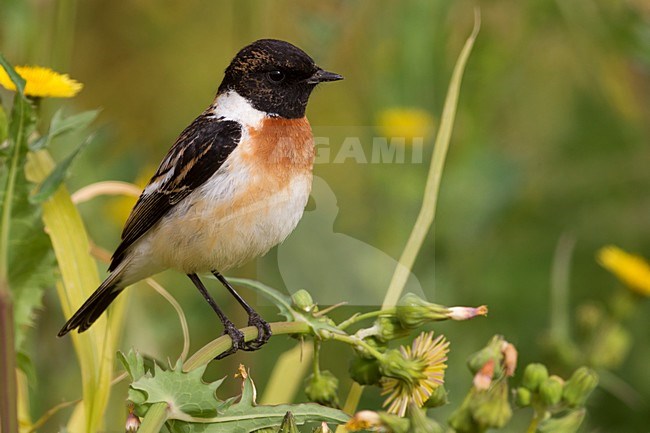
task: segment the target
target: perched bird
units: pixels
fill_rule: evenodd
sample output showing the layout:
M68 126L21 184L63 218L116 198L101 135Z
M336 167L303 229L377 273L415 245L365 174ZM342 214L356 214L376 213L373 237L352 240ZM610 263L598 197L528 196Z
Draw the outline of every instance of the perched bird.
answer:
M313 136L305 112L310 94L319 83L340 80L342 76L322 69L302 50L287 42L264 38L244 47L228 66L213 103L182 132L143 191L126 222L119 245L113 254L108 277L68 321L57 335L62 336L75 329L82 332L90 327L124 288L140 280L169 268L185 273L215 311L233 342L230 350L219 357L224 357L238 350L256 350L270 338L271 328L245 301L220 273L264 254L282 241L293 231L301 217L311 189L314 152ZM258 337L246 344L243 335L218 306L196 274L211 271L248 313L248 325L258 328Z

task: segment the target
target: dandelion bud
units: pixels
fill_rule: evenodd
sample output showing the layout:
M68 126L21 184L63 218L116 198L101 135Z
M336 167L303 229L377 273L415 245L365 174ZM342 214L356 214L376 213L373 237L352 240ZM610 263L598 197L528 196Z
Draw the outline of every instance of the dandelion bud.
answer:
M307 377L305 391L307 398L311 401L331 407L338 407L339 405L337 392L338 386L338 380L330 371L321 371L317 374L313 374Z
M362 385L375 385L379 384L381 377L379 363L376 359L372 358L355 357L350 364L349 371L351 378L358 383Z
M565 383L562 397L565 402L571 407L583 406L591 392L594 390L598 383L598 376L594 371L586 367L579 367L573 374L569 380Z
M522 383L523 386L531 391L537 391L540 385L548 379L548 372L546 367L542 364L536 363L531 363L525 368Z
M531 405L532 395L531 391L527 388L523 387L519 387L516 391L515 400L516 404L520 407L525 407Z
M493 375L499 376L500 372L500 365L501 355L500 348L491 343L484 348L470 356L467 361L469 370L475 375L481 371L487 363L492 363L493 367Z
M301 311L309 313L313 311L316 306L311 295L306 290L302 289L294 293L291 297L293 306L297 309Z
M494 384L489 390L477 393L475 398L470 404L472 412L473 418L478 425L484 429L497 428L501 428L507 424L512 416L512 410L508 398L508 386L506 381L502 380Z
M409 335L409 330L403 327L398 319L394 317L384 316L386 317L381 317L376 320L375 326L378 330L377 337L380 341L386 342L397 339L405 337Z
M545 380L539 387L539 395L541 400L545 405L549 406L553 406L559 403L562 397L564 382L560 377L553 375Z
M575 410L560 418L548 418L540 423L537 430L540 433L573 433L577 432L586 414L585 408L580 410Z
M414 329L432 321L446 320L448 318L449 310L442 306L436 304L428 303L412 293L408 293L400 299L396 308L396 315L403 328L408 329Z
M441 385L434 389L429 399L425 402L424 407L429 408L433 408L442 406L448 404L448 395L447 391L443 385Z

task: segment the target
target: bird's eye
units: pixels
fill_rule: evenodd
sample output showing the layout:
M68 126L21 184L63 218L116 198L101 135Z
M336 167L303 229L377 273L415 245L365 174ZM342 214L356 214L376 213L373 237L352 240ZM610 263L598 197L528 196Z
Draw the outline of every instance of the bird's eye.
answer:
M285 73L279 70L274 70L269 72L268 71L267 76L268 80L274 83L278 83L283 81L285 78Z

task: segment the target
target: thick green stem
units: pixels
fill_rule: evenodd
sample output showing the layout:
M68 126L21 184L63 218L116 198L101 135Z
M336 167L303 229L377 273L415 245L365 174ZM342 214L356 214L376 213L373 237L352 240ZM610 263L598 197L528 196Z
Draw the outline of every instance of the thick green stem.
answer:
M159 433L168 417L168 407L167 403L161 402L152 405L147 412L138 430L138 433Z
M2 396L0 399L0 431L4 433L18 433L17 403L16 361L14 339L14 326L12 300L6 284L6 280L0 280L0 392Z

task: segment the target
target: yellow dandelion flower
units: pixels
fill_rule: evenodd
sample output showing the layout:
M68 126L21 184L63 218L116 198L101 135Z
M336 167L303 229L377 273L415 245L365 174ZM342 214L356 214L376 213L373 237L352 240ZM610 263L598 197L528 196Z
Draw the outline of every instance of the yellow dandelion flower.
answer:
M650 296L650 264L642 257L628 253L617 247L613 246L607 246L600 249L597 255L598 262L606 269L611 272L632 291L643 296Z
M25 90L25 95L36 97L52 97L69 98L74 96L82 89L83 84L72 79L66 74L60 74L48 68L39 66L16 66L15 71L26 81ZM9 90L15 91L16 87L5 70L0 67L0 85Z
M434 339L433 332L420 334L413 342L411 347L400 346L401 363L396 358L387 362L388 367L383 369L384 376L381 381L382 389L382 395L389 395L383 405L384 407L388 406L387 411L403 417L409 404L413 403L418 407L422 407L432 394L434 390L444 383L444 374L449 346L449 342L441 335Z
M396 107L383 110L378 115L377 120L378 128L381 134L386 137L403 137L411 141L415 138L426 138L430 136L433 130L434 120L430 113L424 110L416 108L400 107Z

